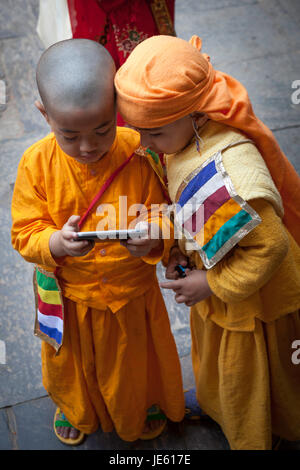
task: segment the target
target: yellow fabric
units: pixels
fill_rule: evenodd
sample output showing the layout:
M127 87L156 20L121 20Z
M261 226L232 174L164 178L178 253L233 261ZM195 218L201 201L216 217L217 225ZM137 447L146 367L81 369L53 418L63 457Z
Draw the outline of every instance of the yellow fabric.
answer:
M58 356L48 343L42 343L42 361L43 383L54 402L61 408L72 425L81 431L88 434L94 432L100 424L104 432L112 431L114 426L121 439L134 442L141 435L146 417L146 410L155 403L159 405L169 419L173 421L182 421L184 414L184 400L180 366L176 349L163 299L156 282L146 293L132 300L113 315L109 309L101 310L89 308L84 304L65 299L65 331L63 345Z
M197 397L202 408L221 425L232 449L270 449L272 433L291 440L300 440L300 378L299 365L292 363L292 343L300 337L300 250L293 237L289 234L272 207L267 201L257 199L249 202L262 219L262 223L243 239L239 243L228 256L207 272L207 279L214 294L191 308L192 355L197 388ZM201 259L194 254L193 259L198 268L202 268Z
M265 166L260 165L263 161L253 144L243 143L223 151L223 164L231 179L238 194L250 204L262 218L262 222L246 236L239 243L227 256L207 272L209 284L215 295L199 304L199 311L203 319L209 316L220 326L235 331L253 331L256 317L264 321L271 321L300 307L300 250L295 241L283 224L280 216L282 212L281 198ZM204 143L199 156L194 142L180 153L166 156L166 163L170 197L175 201L181 184L188 175L219 150L245 137L235 130L218 123L208 122L202 130L200 135ZM188 251L191 261L200 269L204 269L199 253ZM179 241L180 248L185 252L185 239Z
M155 265L168 251L173 241L166 239L164 253L154 253L141 259L130 255L127 249L121 246L118 241L96 243L95 248L84 257L66 257L55 260L50 253L49 240L51 234L62 227L71 215L83 215L90 203L106 180L139 145L139 136L135 131L125 128L118 128L116 139L110 151L99 162L86 165L79 163L61 151L53 133L31 146L22 157L19 167L12 202L12 242L14 247L28 261L52 270L58 267L58 275L63 295L75 301L82 301L92 307L98 308L108 306L114 313L133 298L147 290L156 277ZM163 204L165 200L159 179L150 166L146 158L135 155L104 194L98 204L91 213L82 227L82 231L96 230L103 217L108 219L109 214L104 211L106 204L113 204L118 226L110 228L119 228L119 219L120 213L119 196L127 195L127 205L124 209L125 215L133 204L144 204L149 211L152 204ZM138 207L133 207L133 211L128 217L128 226L136 219ZM153 221L160 224L160 216L155 216ZM103 211L98 207L103 204Z
M244 143L223 151L223 163L232 180L237 193L247 201L261 218L262 222L246 236L216 265L207 272L207 280L214 294L191 308L192 358L199 404L209 415L221 425L232 449L271 449L272 433L289 440L300 440L300 366L292 363L292 342L300 338L300 248L282 222L282 202L277 190L256 148L251 144ZM209 121L202 130L200 135L204 143L199 156L194 143L179 154L166 156L167 172L171 199L175 202L177 193L184 178L216 152L231 143L245 137L230 128ZM204 269L198 252L188 252L192 263L199 269ZM184 239L179 246L184 252Z
M294 340L300 337L300 319L299 312L291 313L270 323L264 323L256 318L253 332L233 331L221 328L209 318L205 322L199 314L198 305L191 308L192 356L197 392L197 398L202 409L221 425L232 450L271 450L272 433L288 440L300 440L300 380L299 365L293 364L291 357L293 351L290 346Z
M282 206L280 196L263 161L254 145L243 142L222 152L224 166L229 175L238 194L250 204L262 218L262 223L240 241L237 247L215 266L208 271L208 280L211 288L216 295L201 303L199 308L203 319L209 316L220 326L238 331L254 331L254 317L271 322L280 316L300 308L300 250L293 238L282 224ZM181 184L188 175L219 150L230 144L246 138L232 128L210 121L202 129L200 135L204 144L199 155L194 142L180 153L166 156L166 163L170 197L175 202ZM191 260L200 270L204 268L198 252L188 252ZM185 240L179 240L180 249L185 252Z
M270 204L261 199L248 202L262 219L261 223L239 242L233 250L216 265L207 272L207 278L210 286L215 295L211 296L210 300L202 303L208 303L212 319L222 327L242 331L253 331L256 317L268 323L288 313L300 308L300 249L286 229ZM202 314L207 317L207 305ZM202 309L201 303L198 311Z
M274 207L278 215L282 217L283 213L282 201L279 193L272 179L264 161L254 144L248 143L243 143L223 151L222 156L225 169L229 175L238 194L247 201L251 199L263 198L269 201ZM170 196L173 201L177 200L177 193L183 180L192 172L206 161L210 157L220 150L231 144L247 139L247 137L237 130L222 124L210 120L200 129L199 134L203 142L200 154L197 151L196 146L194 141L182 151L175 154L166 155L166 164L168 180L168 187Z

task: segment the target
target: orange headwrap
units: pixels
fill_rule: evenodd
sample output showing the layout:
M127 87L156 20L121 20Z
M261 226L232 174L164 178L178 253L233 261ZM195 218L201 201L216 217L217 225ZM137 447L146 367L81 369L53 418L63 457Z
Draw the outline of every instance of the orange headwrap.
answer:
M168 36L154 36L140 43L117 72L115 82L118 96L117 100L119 112L130 125L141 128L154 128L166 125L196 111L206 113L209 118L240 130L253 140L263 157L282 198L285 212L284 222L300 246L300 179L292 165L283 153L270 129L259 120L254 113L246 90L242 84L227 74L214 70L207 55L201 53L201 39L194 35L189 42L179 38Z

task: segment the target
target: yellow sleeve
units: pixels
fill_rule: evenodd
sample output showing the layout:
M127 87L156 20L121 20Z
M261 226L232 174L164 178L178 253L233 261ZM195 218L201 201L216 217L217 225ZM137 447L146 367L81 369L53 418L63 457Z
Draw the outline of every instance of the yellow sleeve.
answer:
M165 214L168 204L162 188L162 185L157 175L150 165L147 159L141 156L142 160L142 175L141 175L143 187L143 203L147 209L147 213L144 218L149 223L155 224L160 228L163 238L163 249L157 250L153 250L146 256L141 258L148 264L156 264L161 261L167 259L169 254L170 249L174 242L174 227L168 216Z
M238 302L244 300L251 295L259 290L269 281L284 259L288 251L289 244L287 234L280 218L276 213L272 205L263 199L258 199L248 202L255 211L261 216L262 222L239 242L238 246L233 249L230 254L207 272L207 279L210 287L214 294L224 302Z
M36 160L32 159L30 154L25 153L22 158L19 166L13 194L11 211L12 213L12 226L11 235L13 248L17 250L26 261L54 268L58 265L56 260L52 257L49 246L49 240L51 235L58 230L48 212L47 205L47 198L43 189L44 185L43 175L38 165L34 164Z

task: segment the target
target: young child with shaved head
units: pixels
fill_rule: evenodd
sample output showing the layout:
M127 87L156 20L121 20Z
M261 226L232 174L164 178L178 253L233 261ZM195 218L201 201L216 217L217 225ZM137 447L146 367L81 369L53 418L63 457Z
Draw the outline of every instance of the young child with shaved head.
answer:
M141 204L148 209L154 204L163 204L165 200L162 183L145 156L135 153L139 146L139 135L129 128L116 128L116 116L114 84L115 66L109 53L98 43L83 38L56 43L44 52L37 66L37 82L41 100L36 102L36 106L50 125L52 133L34 144L24 154L19 165L12 203L12 244L27 261L36 264L36 293L38 305L36 325L36 333L46 339L42 343L42 373L44 386L57 407L54 419L54 432L63 443L75 445L81 442L85 434L93 433L100 425L103 431L115 430L122 439L129 441L154 438L162 432L168 418L173 421L181 421L184 415L184 403L180 364L166 309L156 278L155 266L168 250L170 241L159 239L130 240L122 243L112 240L98 243L76 240L78 230L94 231L101 217L101 207L114 208L118 228L120 211L119 196L126 197L127 207ZM148 217L149 224L160 224L160 219ZM90 206L96 196L100 198L98 203Z

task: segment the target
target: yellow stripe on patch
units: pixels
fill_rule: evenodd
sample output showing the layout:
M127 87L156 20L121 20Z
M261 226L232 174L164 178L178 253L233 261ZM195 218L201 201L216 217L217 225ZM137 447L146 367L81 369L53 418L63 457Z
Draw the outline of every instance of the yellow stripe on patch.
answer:
M51 291L42 289L40 286L37 286L39 295L41 299L44 303L47 303L56 305L60 305L61 303L60 293L57 291Z
M204 225L204 238L202 233L202 241L204 246L209 241L225 223L241 210L241 206L236 202L232 199L227 201L220 207L215 211Z

